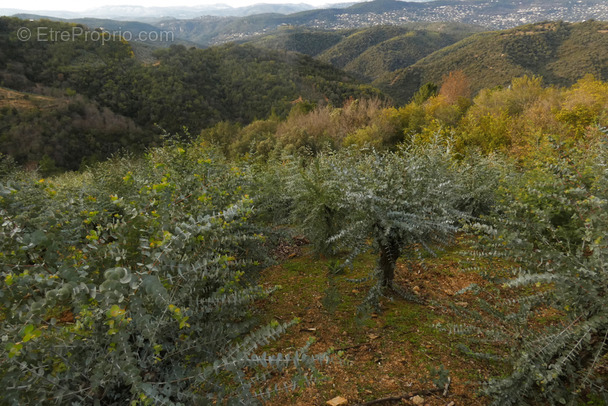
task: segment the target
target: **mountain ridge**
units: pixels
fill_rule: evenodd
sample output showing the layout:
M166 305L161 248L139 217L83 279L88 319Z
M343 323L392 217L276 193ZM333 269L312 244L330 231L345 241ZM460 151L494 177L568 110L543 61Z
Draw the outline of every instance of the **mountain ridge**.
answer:
M151 22L166 18L186 19L199 17L203 15L243 17L272 11L281 14L288 14L316 8L304 3L294 3L272 4L262 2L246 6L234 7L227 4L219 4L195 6L189 6L152 7L132 5L119 5L98 7L78 12L63 10L26 10L15 8L0 8L0 15L9 16L15 16L19 14L33 14L65 19L78 18L95 18L125 20L135 20L143 22Z
M608 4L595 0L582 0L575 2L568 0L505 0L501 2L490 0L466 0L454 1L438 0L426 2L405 2L394 0L375 0L370 2L358 3L343 9L330 8L309 10L287 15L274 14L256 15L240 18L201 17L190 20L167 20L159 22L157 26L180 33L180 37L205 45L210 45L247 39L255 36L272 32L283 26L301 26L329 30L362 28L377 25L400 25L413 22L456 22L483 26L490 30L514 28L521 25L549 20L554 21L582 22L591 19L608 20Z
M377 26L359 29L334 31L303 28L286 28L244 42L261 47L280 50L300 52L353 74L364 81L369 82L389 72L406 67L435 51L475 33L483 31L481 27L455 23L411 23L398 26Z
M545 21L555 21L580 22L592 19L599 20L608 20L608 4L598 0L505 0L498 2L494 0L436 0L423 2L390 0L374 0L374 1L355 3L343 8L337 7L310 9L288 14L279 14L284 11L279 4L256 10L260 13L242 17L226 16L195 15L190 18L176 18L146 17L142 19L160 29L173 32L176 37L204 46L208 46L235 41L241 41L275 31L283 26L295 26L331 30L363 28L378 25L399 25L415 22L458 22L467 24L480 25L492 30L513 28L521 25Z
M387 74L372 83L401 103L408 101L422 85L429 82L440 83L443 76L452 71L460 70L470 78L472 91L506 85L515 77L527 76L541 76L547 85L569 86L589 73L601 80L608 80L608 22L588 21L582 23L548 22L527 25L507 30L487 32L476 34L426 56L411 66Z

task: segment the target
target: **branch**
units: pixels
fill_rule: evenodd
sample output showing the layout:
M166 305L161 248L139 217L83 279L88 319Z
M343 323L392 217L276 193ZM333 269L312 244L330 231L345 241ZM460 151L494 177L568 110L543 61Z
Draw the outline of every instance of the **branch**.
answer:
M427 396L442 393L444 389L435 389L431 390L425 390L401 395L373 400L363 403L356 405L357 406L369 406L387 402L398 402L402 400L407 400L415 396Z

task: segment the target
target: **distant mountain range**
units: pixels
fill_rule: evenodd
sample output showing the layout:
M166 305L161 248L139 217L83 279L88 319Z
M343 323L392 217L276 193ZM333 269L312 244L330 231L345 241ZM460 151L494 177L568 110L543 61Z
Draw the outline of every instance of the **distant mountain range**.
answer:
M291 4L259 4L236 8L223 4L193 7L163 7L109 6L92 9L82 13L50 11L25 11L16 9L0 8L0 15L34 15L69 19L96 18L146 22L153 24L160 29L173 31L177 37L205 46L245 39L272 32L283 26L294 26L332 30L360 28L378 25L398 25L414 22L456 22L483 26L489 29L505 29L536 22L553 21L581 22L592 19L599 20L608 20L608 3L603 0L443 0L423 1L374 0L366 2L354 2L318 8L303 3Z
M99 7L79 12L60 10L45 10L29 11L18 9L0 8L0 15L10 16L20 14L33 14L66 19L77 18L96 18L126 20L133 20L145 22L156 21L163 18L190 19L206 15L211 16L227 16L240 17L258 14L269 13L289 14L316 8L310 5L302 3L294 4L271 4L262 3L249 6L239 7L232 7L226 4L205 5L190 7L152 7L120 5ZM347 3L346 8L354 3Z
M243 17L228 17L204 16L194 19L169 19L155 23L156 27L174 32L179 37L205 46L242 40L273 32L283 27L295 26L330 30L359 28L380 25L400 25L413 22L457 22L482 26L488 29L505 29L536 22L554 21L580 22L592 19L599 20L608 20L608 3L602 0L442 0L424 2L405 2L394 0L376 0L368 2L357 3L345 8L314 9L291 14L260 14Z
M259 3L247 6L235 7L221 3L209 5L191 6L150 7L131 5L113 5L98 7L79 12L64 10L27 10L16 8L6 8L0 7L0 16L13 16L30 14L64 19L87 18L113 19L120 20L131 20L143 22L156 22L160 20L169 18L180 19L191 19L203 16L230 17L242 17L260 14L289 14L316 9L344 9L356 4L360 1L355 1L315 6L303 3L286 3L282 4L270 3ZM414 2L425 2L433 0L410 0Z
M22 14L44 15L45 16L65 19L84 18L93 18L127 20L132 20L144 22L152 22L167 18L184 19L190 19L205 16L228 17L241 17L259 14L290 14L314 9L331 8L339 9L351 6L357 2L346 2L316 7L312 5L303 3L286 3L282 4L260 3L247 6L235 7L225 4L218 4L194 6L189 7L185 6L153 7L130 5L112 5L93 8L79 12L64 10L26 10L15 8L0 8L0 16L12 16ZM421 2L430 0L417 0Z

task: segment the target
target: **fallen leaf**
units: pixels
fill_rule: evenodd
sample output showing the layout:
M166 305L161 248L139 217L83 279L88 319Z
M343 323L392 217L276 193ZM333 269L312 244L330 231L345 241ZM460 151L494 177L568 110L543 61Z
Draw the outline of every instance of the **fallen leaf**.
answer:
M340 396L338 396L326 402L327 405L332 406L341 406L346 405L348 404L348 400Z

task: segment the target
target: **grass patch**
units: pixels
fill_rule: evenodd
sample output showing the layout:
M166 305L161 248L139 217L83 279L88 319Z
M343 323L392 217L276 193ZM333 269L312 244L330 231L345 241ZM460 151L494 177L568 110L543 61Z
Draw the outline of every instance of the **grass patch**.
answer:
M271 297L257 304L263 320L287 321L297 316L301 321L276 342L261 351L287 352L302 346L311 338L316 339L310 351L317 353L334 350L334 362L322 368L324 380L290 394L278 395L271 403L302 405L322 404L336 396L343 396L353 403L434 388L430 375L430 370L437 370L442 366L449 371L452 382L448 398L426 398L426 405L444 405L453 400L456 404L487 405L487 399L478 396L479 382L499 374L504 367L496 362L475 359L462 353L457 346L462 343L469 344L466 337L449 335L435 326L439 323L443 324L459 321L454 313L450 311L448 303L455 300L454 294L470 283L483 283L478 271L473 271L461 253L466 247L461 243L424 258L424 265L410 260L399 261L395 280L401 287L418 295L428 303L424 305L410 302L395 295L386 296L381 302L381 312L369 314L363 321L358 317L357 306L362 303L373 282L353 283L348 279L359 279L371 275L377 259L372 253L363 255L355 261L353 268L334 276L333 288L340 301L332 313L323 304L324 293L329 287L328 271L334 259L317 257L305 248L302 255L262 272L262 282L268 286L281 285ZM456 300L470 300L466 306L474 306L473 296L465 296ZM483 343L471 347L479 351Z

